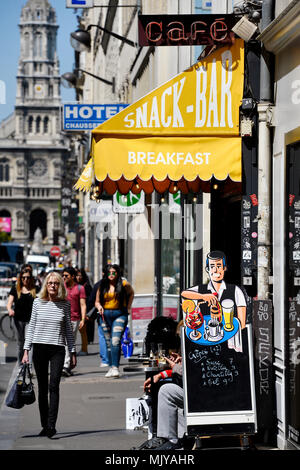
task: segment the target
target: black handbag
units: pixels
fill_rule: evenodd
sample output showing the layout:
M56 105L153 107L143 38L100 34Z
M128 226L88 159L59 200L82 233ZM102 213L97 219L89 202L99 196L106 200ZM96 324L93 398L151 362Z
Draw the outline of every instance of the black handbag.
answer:
M36 399L35 396L34 386L32 381L32 377L28 363L25 363L24 366L22 381L21 392L21 397L25 405L28 405L34 403ZM28 376L28 383L26 380Z
M8 394L5 402L7 406L15 409L19 409L26 405L34 403L36 399L35 397L34 386L32 382L31 374L29 368L29 364L23 364L15 381ZM26 375L28 374L29 382L26 381Z

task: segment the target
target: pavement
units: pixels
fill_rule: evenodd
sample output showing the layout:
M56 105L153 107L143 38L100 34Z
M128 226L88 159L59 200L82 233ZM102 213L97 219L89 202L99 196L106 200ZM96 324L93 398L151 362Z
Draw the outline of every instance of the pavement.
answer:
M120 368L122 375L119 379L105 378L108 368L99 368L99 354L98 344L89 344L89 356L78 356L78 364L71 377L62 377L60 389L60 403L57 424L57 433L52 439L37 436L41 429L37 400L33 405L28 405L19 410L8 408L5 404L5 395L2 390L0 416L0 450L128 450L147 439L147 432L145 428L137 430L126 430L126 398L140 398L143 394L144 371L141 366L128 364L128 360L122 357ZM10 390L18 371L17 363L10 363L0 366L2 381L7 383L7 390ZM35 377L34 381L37 396L37 386ZM8 379L9 369L11 373Z
M20 451L32 451L47 450L56 451L67 450L102 451L102 459L116 459L117 455L125 455L133 459L141 453L130 449L138 446L148 438L147 426L136 429L126 429L126 398L139 398L143 395L144 369L138 362L130 362L122 356L120 368L122 375L117 379L104 377L108 369L99 367L99 349L98 342L89 345L89 354L85 356L80 356L72 377L62 377L60 389L60 401L59 412L56 429L58 433L51 439L44 437L37 437L41 429L37 400L34 404L25 406L19 410L8 408L5 404L5 397L17 375L18 369L16 361L16 342L12 342L6 345L6 362L0 364L0 452L5 450ZM146 463L161 466L165 464L176 463L181 465L197 463L193 461L175 461L171 462L155 461L149 461L149 454L146 459L141 459L139 464L134 465L134 461L130 462L132 467L142 466ZM183 458L187 459L193 451L174 451L177 456L183 452ZM256 450L276 450L273 448L258 444ZM35 387L37 396L37 389L36 378L34 378ZM103 463L115 463L110 460ZM81 349L78 344L77 350ZM116 464L125 463L121 461Z

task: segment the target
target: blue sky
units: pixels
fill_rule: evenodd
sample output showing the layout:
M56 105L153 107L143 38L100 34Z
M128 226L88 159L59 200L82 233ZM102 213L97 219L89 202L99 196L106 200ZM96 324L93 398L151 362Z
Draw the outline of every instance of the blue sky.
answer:
M26 4L26 0L1 0L0 31L0 42L1 46L0 57L0 84L5 84L5 101L1 94L0 103L0 121L5 118L14 111L16 88L16 79L20 47L19 22L22 7ZM70 43L70 33L76 29L77 25L76 14L80 14L80 10L74 13L74 9L65 8L66 0L49 0L52 5L56 10L57 20L59 27L57 35L57 49L60 66L60 73L62 74L68 71L72 71L74 62L74 50ZM61 87L62 101L74 101L75 95L73 90Z

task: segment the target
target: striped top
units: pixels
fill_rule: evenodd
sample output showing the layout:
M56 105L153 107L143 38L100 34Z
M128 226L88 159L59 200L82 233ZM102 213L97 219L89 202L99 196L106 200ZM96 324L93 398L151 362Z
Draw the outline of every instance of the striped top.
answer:
M63 346L67 345L70 352L75 352L75 346L71 323L71 314L69 301L63 300L56 302L49 301L36 298L33 303L31 317L26 335L24 346L24 349L30 350L33 343L49 344Z

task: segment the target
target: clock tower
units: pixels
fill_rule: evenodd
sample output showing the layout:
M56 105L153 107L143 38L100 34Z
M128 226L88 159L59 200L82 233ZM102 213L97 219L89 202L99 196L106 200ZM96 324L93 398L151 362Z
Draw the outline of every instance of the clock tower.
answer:
M59 209L66 163L70 155L70 143L68 137L61 132L60 114L61 110L60 81L59 61L57 55L56 43L58 27L56 13L49 0L27 0L21 11L19 26L20 34L20 53L17 74L17 87L14 113L0 124L0 167L2 159L5 163L7 172L0 171L0 207L0 217L11 217L11 237L14 241L24 243L29 249L37 229L41 229L45 251L49 250L53 244L57 244L61 226L61 222Z
M55 11L48 0L28 0L22 11L19 25L20 31L20 41L21 45L17 79L16 112L16 139L26 142L60 141L59 117L61 101L60 94L60 83L59 64L56 51L57 24Z

